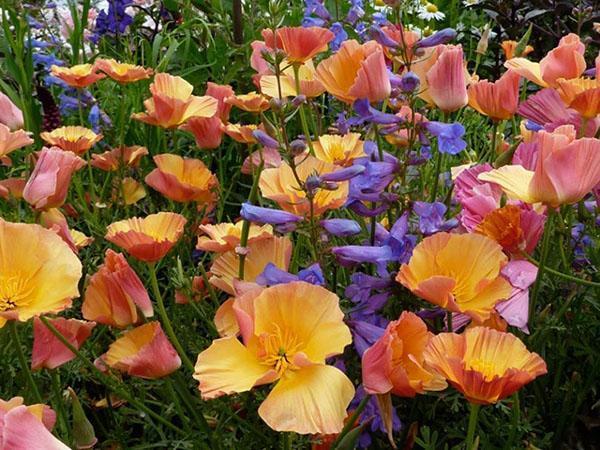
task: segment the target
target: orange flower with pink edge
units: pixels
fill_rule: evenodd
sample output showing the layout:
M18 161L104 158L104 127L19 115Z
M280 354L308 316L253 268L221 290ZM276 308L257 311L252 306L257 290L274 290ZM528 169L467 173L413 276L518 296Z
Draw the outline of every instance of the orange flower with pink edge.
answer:
M61 67L54 65L51 66L51 75L62 80L71 87L81 89L86 87L96 82L97 81L106 77L106 75L98 72L96 67L91 64L81 64L70 67Z
M251 124L249 125L235 124L231 124L223 125L222 128L223 132L236 141L241 143L248 144L253 144L257 142L257 141L253 135L253 132L259 128L255 125Z
M135 82L140 80L147 79L153 74L153 70L150 68L145 68L141 66L119 62L113 59L97 59L95 62L95 67L104 73L113 80L123 84L128 83Z
M56 337L40 319L35 317L33 327L33 342L31 366L32 370L38 370L42 368L46 368L52 370L70 361L75 358L75 354L60 341ZM57 318L48 320L68 341L74 348L79 349L82 345L89 337L96 323L73 319Z
M200 97L192 95L193 86L182 78L164 73L158 73L150 87L152 97L144 101L145 112L131 114L131 118L153 125L169 129L178 127L193 117L213 117L217 111L218 101L210 96L204 96Z
M412 312L404 311L398 320L390 322L381 337L362 354L362 377L364 390L370 394L392 394L403 397L413 397L417 394L422 394L428 391L437 391L444 390L447 386L445 380L434 371L424 365L423 352L433 336L422 319Z
M24 120L22 111L12 102L8 96L1 92L0 93L0 124L4 124L11 130L15 130L20 129L24 127Z
M552 87L556 88L558 79L562 78L567 79L578 78L585 71L586 65L584 57L585 47L578 35L571 33L561 38L558 46L552 50L538 63L530 61L528 59L521 57L510 59L504 63L506 67L515 71L525 78L542 87Z
M260 149L253 152L245 158L240 171L243 174L252 175L257 168L262 164L263 168L275 168L280 166L282 162L282 159L278 149L266 147Z
M225 103L230 105L235 106L240 109L248 112L257 113L266 111L271 106L267 98L261 94L254 92L249 93L240 95L235 95L228 97L224 100Z
M204 95L210 96L214 98L218 101L218 106L216 116L220 118L223 123L228 123L230 112L232 107L233 106L224 101L228 98L235 95L233 88L229 85L220 85L212 82L208 82L206 91Z
M487 319L493 311L496 304L500 301L509 298L512 289L510 283L502 277L500 271L507 262L507 257L498 243L485 236L477 234L452 234L440 232L426 238L416 246L408 264L403 264L395 279L418 296L449 311L466 314L479 323Z
M244 221L240 221L234 224L232 223L221 223L214 225L209 224L200 226L199 229L205 235L199 236L196 248L200 250L222 253L229 250L233 250L240 245ZM273 229L271 225L261 225L251 224L249 230L248 239L248 243L259 240L273 237Z
M132 256L144 262L155 262L163 258L179 240L183 234L186 219L178 213L160 212L141 218L136 217L112 223L108 226L105 238L110 242L120 247Z
M44 132L40 133L40 137L49 144L60 148L65 151L70 151L80 156L90 149L94 145L102 139L102 134L98 135L91 130L80 126L65 126L55 129L50 132Z
M68 225L66 218L58 208L52 208L45 211L42 211L39 217L39 223L44 227L57 233L76 255L78 252L78 248L74 240Z
M452 112L457 110L464 106L468 103L467 84L468 75L466 72L463 50L460 45L442 45L437 47L437 58L425 76L427 83L427 94L433 103L441 110L445 112ZM425 90L425 85L420 87Z
M9 127L1 123L0 124L0 158L4 157L15 150L32 144L34 140L30 138L29 133L23 130L19 130L12 132Z
M117 171L121 166L129 168L134 168L138 167L142 157L148 154L148 150L146 147L134 145L136 146L121 147L117 147L100 154L91 154L92 158L91 165L96 168L109 172Z
M483 327L468 328L463 334L442 333L432 338L424 353L425 362L448 380L448 382L465 396L469 402L482 405L493 404L511 395L539 376L547 373L546 363L538 354L528 351L524 344L514 335Z
M285 27L277 29L276 33L281 42L281 46L286 55L286 59L292 64L299 63L303 63L311 59L318 54L327 50L329 42L335 37L334 33L327 29L320 27L314 26L312 27Z
M21 178L7 178L9 179L0 180L0 197L6 200L15 199L20 199L23 195L23 191L27 181Z
M509 70L503 74L499 80L495 82L491 82L487 80L473 81L468 88L468 92L469 106L495 121L506 120L510 119L515 113L517 109L519 101L519 83L520 77L516 72Z
M304 95L309 98L319 97L325 91L325 87L316 77L316 71L312 60L305 61L298 69L298 76L300 87L300 91L298 92L295 79L294 70L285 59L281 64L281 72L278 80L276 75L267 74L260 77L260 89L263 94L273 98L277 98L294 97L300 94Z
M558 79L559 86L558 91L566 105L580 113L586 119L593 119L600 114L600 82L596 79L579 78L570 80Z
M82 266L80 261L56 233L34 224L12 223L0 219L0 242L2 242L2 251L0 255L0 327L4 326L7 320L18 320L23 322L42 314L59 312L71 306L71 299L79 295L78 284L82 274Z
M154 313L151 301L146 289L140 279L122 254L108 249L106 252L104 262L95 274L91 276L85 292L84 300L81 308L83 317L88 320L119 328L124 328L138 323L144 318L152 317Z
M347 166L352 165L353 160L364 156L363 143L360 139L360 133L348 133L342 136L338 135L325 135L319 136L317 141L313 143L315 155L319 160L341 166Z
M358 99L367 99L371 102L381 101L389 97L391 88L382 47L376 41L371 41L361 44L354 40L348 40L343 42L338 52L324 60L317 66L316 77L330 94L346 103L351 103Z
M311 207L305 192L299 184L290 165L284 162L277 168L265 169L261 174L259 184L260 189L263 196L276 202L283 210L300 215L309 214ZM338 187L334 190L318 189L313 199L313 215L318 216L328 210L339 208L344 204L348 195L348 181L337 183ZM333 172L340 168L331 163L325 162L312 156L301 155L296 158L297 163L296 172L299 178L303 183L311 176L316 174L321 175Z
M295 282L274 286L263 290L250 304L233 306L237 314L242 341L234 335L214 340L210 347L199 354L193 377L199 381L199 389L204 399L212 399L220 396L248 391L257 385L276 384L258 409L258 415L275 431L289 431L301 434L326 434L339 433L343 427L347 408L354 394L354 387L345 374L335 367L326 365L326 358L341 354L352 339L350 331L343 321L344 315L339 306L339 299L335 294L322 287L303 282ZM294 413L289 413L292 404Z
M292 243L288 237L272 237L267 239L255 240L247 245L245 252L244 279L240 280L249 283L254 282L259 275L263 272L267 264L271 263L280 269L287 270L291 259L292 247ZM210 270L212 276L209 280L210 284L232 295L236 292L236 285L240 282L239 277L239 255L234 248L219 255L214 261Z
M182 364L179 356L165 334L159 322L154 321L145 324L126 332L110 345L108 351L100 357L101 361L110 367L133 376L148 379L156 379L165 377L177 370Z
M218 179L206 166L201 160L182 157L174 154L160 154L153 157L157 168L145 177L145 182L167 198L179 202L188 202L193 201L210 205L216 200L216 191L218 187Z
M536 165L533 171L525 169L522 165L508 165L479 175L479 179L500 185L509 198L520 200L527 203L542 203L551 207L557 207L564 204L576 203L600 183L600 140L593 138L576 139L575 128L571 125L565 125L557 128L551 133L542 130L538 132L538 155Z
M73 173L79 170L85 166L85 161L71 152L61 150L54 147L52 148L45 148L40 152L34 169L23 190L23 198L33 207L38 210L60 207L65 202Z
M23 397L14 397L8 401L0 400L0 429L2 432L0 435L0 448L7 449L27 449L62 450L71 450L68 446L59 441L51 432L56 420L56 413L49 407L43 404L23 405Z
M515 52L519 42L512 40L503 40L500 45L503 51L506 60L512 59L516 56ZM519 57L525 57L535 49L530 45L526 45Z
M122 196L122 200L125 205L131 205L136 203L140 200L146 197L146 191L144 187L141 183L134 179L130 177L124 177L121 182L121 192L119 192L115 189L113 193L113 199L117 199Z

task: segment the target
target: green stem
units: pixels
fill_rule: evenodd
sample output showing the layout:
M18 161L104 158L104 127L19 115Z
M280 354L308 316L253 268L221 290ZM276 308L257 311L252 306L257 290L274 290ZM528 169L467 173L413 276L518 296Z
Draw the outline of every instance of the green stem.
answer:
M490 161L494 161L497 143L497 136L498 122L494 120L493 122L492 129L492 136L490 152Z
M433 184L432 189L430 196L430 202L434 202L436 198L439 181L440 171L441 173L442 154L438 148L436 155Z
M150 280L154 296L157 302L159 315L164 326L167 335L177 351L187 369L193 373L194 371L194 366L192 362L188 357L185 352L175 333L165 307L161 292L160 291L156 271L155 263L150 263L148 264L150 276Z
M531 293L529 316L529 322L531 325L534 315L538 297L544 272L546 268L549 251L550 242L553 231L554 211L552 208L548 208L548 215L544 229L542 241L541 256L538 266L538 273L533 287Z
M467 435L465 440L465 444L466 450L471 450L474 448L474 444L475 432L477 427L479 408L480 410L480 405L471 403L470 406L470 412L468 426Z
M549 267L545 267L544 271L556 276L573 282L578 284L595 288L600 288L600 282L596 282L580 278L567 274L560 272ZM523 252L522 253L530 262L539 267L541 263L536 260L527 254Z
M66 346L91 372L95 374L98 380L108 388L114 392L119 397L125 400L136 408L159 422L163 425L178 433L185 434L183 430L173 424L155 412L139 401L125 389L123 389L119 386L108 376L101 371L91 362L60 333L46 317L40 316L42 322L62 344Z
M304 106L304 103L301 103L299 109L301 122L303 133L309 149L309 153L314 156L315 154L309 129ZM300 64L296 63L293 66L297 95L300 95L300 83L299 74Z
M282 446L283 450L292 450L293 432L283 432L281 437L282 441Z
M38 403L43 403L42 397L33 377L31 370L23 351L17 328L17 322L11 319L9 327L15 348L19 361L22 370L25 374L28 383L34 400Z
M251 204L253 204L257 201L258 193L258 187L262 170L264 165L264 162L261 157L261 161L255 172L253 182L249 196L247 201ZM241 236L240 241L240 246L243 250L247 245L249 236L250 226L251 224L249 220L244 220L242 228ZM245 262L246 255L243 253L239 255L239 260L238 277L240 280L244 280L244 276Z
M512 414L511 421L511 428L510 432L509 437L504 448L507 450L514 448L513 443L517 434L517 430L520 420L520 404L519 395L517 391L513 396Z
M354 427L355 423L366 406L371 397L370 395L365 395L357 407L353 412L346 422L342 430L330 447L333 450L337 449L337 448L344 438Z
M62 391L59 370L58 369L50 370L54 400L55 401L53 406L57 413L58 422L62 437L68 442L70 442L69 430L68 423L67 415L65 410L62 398Z

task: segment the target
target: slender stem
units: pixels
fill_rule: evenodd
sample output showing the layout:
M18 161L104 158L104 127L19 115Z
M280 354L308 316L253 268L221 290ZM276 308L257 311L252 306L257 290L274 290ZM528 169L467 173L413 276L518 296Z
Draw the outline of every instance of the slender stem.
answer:
M125 400L136 408L159 422L165 426L178 433L185 434L183 430L173 424L149 408L130 394L127 389L123 389L117 385L115 381L101 371L91 362L60 333L46 317L40 316L42 322L62 344L66 346L92 373L94 373L99 381L117 394L117 396Z
M442 154L438 149L436 155L433 184L432 189L430 196L430 202L434 202L436 198L439 181L440 171L441 173Z
M258 187L262 170L264 165L264 162L261 157L261 161L259 165L254 174L253 184L252 185L248 200L250 204L254 204L257 200L258 194ZM249 220L244 220L242 228L241 236L240 241L240 246L242 249L246 247L248 242L250 227L251 224ZM246 256L244 252L239 255L239 260L238 277L240 280L244 280L244 276L245 260Z
M490 152L490 161L493 161L495 155L497 143L497 135L498 123L495 119L493 122L492 129L492 136Z
M176 349L184 364L189 371L194 372L194 366L193 364L184 351L182 346L175 333L165 308L162 296L159 287L156 272L155 263L150 263L148 264L150 276L150 280L154 296L157 302L159 314L162 322L165 328L166 333Z
M448 311L447 314L447 328L448 332L453 332L453 313L450 311Z
M19 361L22 370L25 374L27 381L31 390L32 395L34 399L37 403L43 403L42 397L33 377L31 370L23 351L17 328L17 324L15 320L11 320L9 327L15 348Z
M471 450L474 448L474 444L475 432L477 427L479 408L480 410L480 405L471 403L470 406L470 412L468 426L467 435L465 440L465 444L466 450Z
M283 450L291 450L292 448L293 432L283 432L281 437L282 441L282 446Z
M548 256L551 237L553 230L554 211L552 208L548 208L548 215L544 229L542 241L541 254L540 262L539 263L537 276L533 287L531 293L529 316L529 323L531 323L534 316L537 300L539 293L544 272L546 268Z
M119 146L124 147L125 123L125 99L124 84L119 83L120 90L119 113L120 120L119 127Z
M170 377L165 377L165 387L168 394L179 417L180 417L185 428L189 429L189 419L187 415L183 411L181 403L174 388L173 382Z
M507 450L514 448L513 443L515 439L517 433L517 429L520 421L520 404L519 395L517 391L513 396L512 412L511 423L511 428L510 432L509 437L504 448Z
M301 123L303 131L309 150L310 154L314 156L315 152L313 146L309 128L308 125L305 112L304 103L301 103L299 109ZM296 87L297 95L300 95L300 81L299 74L300 64L296 63L293 66Z
M62 436L66 441L70 441L69 430L67 416L64 406L62 396L62 391L59 370L58 369L50 370L54 400L55 401L53 406L57 412L59 427L61 431Z
M573 282L582 285L596 288L600 288L600 282L596 282L580 278L567 274L560 272L549 267L545 267L544 271L556 276ZM530 262L539 267L540 263L529 255L523 252L522 253Z
M365 395L357 407L349 418L346 422L342 430L330 447L333 450L337 449L337 448L344 438L353 428L355 423L366 406L371 397L370 395Z

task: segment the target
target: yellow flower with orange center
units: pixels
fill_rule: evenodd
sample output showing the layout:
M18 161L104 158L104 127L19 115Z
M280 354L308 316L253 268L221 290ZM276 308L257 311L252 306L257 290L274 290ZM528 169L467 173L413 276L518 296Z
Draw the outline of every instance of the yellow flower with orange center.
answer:
M223 252L234 249L240 245L244 221L240 221L235 224L231 223L222 223L214 225L201 225L198 229L206 235L199 237L196 248L204 251ZM267 239L273 237L273 230L271 225L264 225L262 226L251 224L249 229L248 238L248 243L263 239Z
M155 77L153 82L150 86L152 97L144 101L146 112L132 114L132 118L149 124L166 128L174 128L186 122L191 117L212 117L217 113L218 101L210 96L192 96L193 86L182 78L164 73L158 73Z
M78 283L82 273L82 266L79 260L64 241L53 231L34 224L12 223L0 219L0 301L0 327L4 326L7 320L27 321L31 318L42 314L60 312L71 305L71 299L79 295Z
M506 205L487 214L481 223L476 227L475 231L489 237L497 242L505 249L510 252L515 252L519 250L524 240L524 233L521 227L521 210L518 206L512 205Z
M129 83L149 78L153 74L153 70L150 68L144 68L144 67L126 63L122 63L112 59L99 59L95 61L95 67L106 74L112 79L120 83Z
M501 268L507 263L507 258L498 244L488 237L477 234L452 234L440 232L425 239L415 247L409 263L402 265L398 274L396 280L409 289L416 295L447 310L466 314L479 323L487 319L493 311L496 303L509 297L512 288L509 282L500 275Z
M303 215L309 214L311 210L310 201L295 176L292 168L286 163L282 163L280 167L265 169L261 174L259 185L262 195L274 201L283 209L294 214ZM346 200L348 193L348 181L337 183L337 189L331 190L318 188L313 199L313 214L317 216L328 210L341 207ZM321 175L333 172L339 168L333 164L323 161L312 156L301 155L296 158L296 173L299 179L303 183L312 175Z
M363 141L360 141L360 133L348 133L342 136L338 135L321 135L316 142L313 142L313 147L315 152L315 156L320 160L342 166L347 166L351 165L354 159L365 156L363 148Z
M107 76L98 72L95 66L91 64L78 64L80 65L75 65L69 68L65 67L61 67L54 65L51 66L51 75L60 79L70 86L75 88L82 89Z
M258 410L260 417L275 431L291 431L303 434L324 434L339 433L343 427L347 407L354 394L352 383L339 369L325 364L326 359L341 353L352 340L350 331L344 323L338 297L322 287L303 282L295 282L267 288L242 301L233 301L242 341L233 335L214 340L210 347L198 355L194 376L199 382L199 388L203 398L208 399L249 390L255 386L277 382ZM289 413L293 404L294 414Z
M459 335L454 333L442 333L432 338L424 353L426 363L447 379L451 385L464 394L469 402L477 404L492 404L512 394L537 377L547 373L546 363L538 354L529 352L523 343L514 335L484 327L473 327Z
M79 126L65 126L53 130L50 132L43 132L39 134L41 138L50 145L58 147L63 150L72 152L79 156L83 154L104 137L100 134L98 135L91 130L87 128Z

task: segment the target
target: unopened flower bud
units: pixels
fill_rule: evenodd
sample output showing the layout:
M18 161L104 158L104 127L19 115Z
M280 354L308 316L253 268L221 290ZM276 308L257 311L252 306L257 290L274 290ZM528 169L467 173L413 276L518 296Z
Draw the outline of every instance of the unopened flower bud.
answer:
M313 174L313 175L308 176L305 182L305 188L307 192L314 193L321 185L322 180L320 178L317 174Z
M295 139L297 140L293 140L290 144L290 148L292 155L293 156L297 156L303 153L306 149L306 144L303 140L299 139Z
M306 96L302 94L301 94L297 96L292 100L292 104L296 107L300 107L299 106L306 102Z
M401 77L400 88L403 92L408 93L413 92L418 88L420 84L420 80L418 76L413 72L408 72Z

